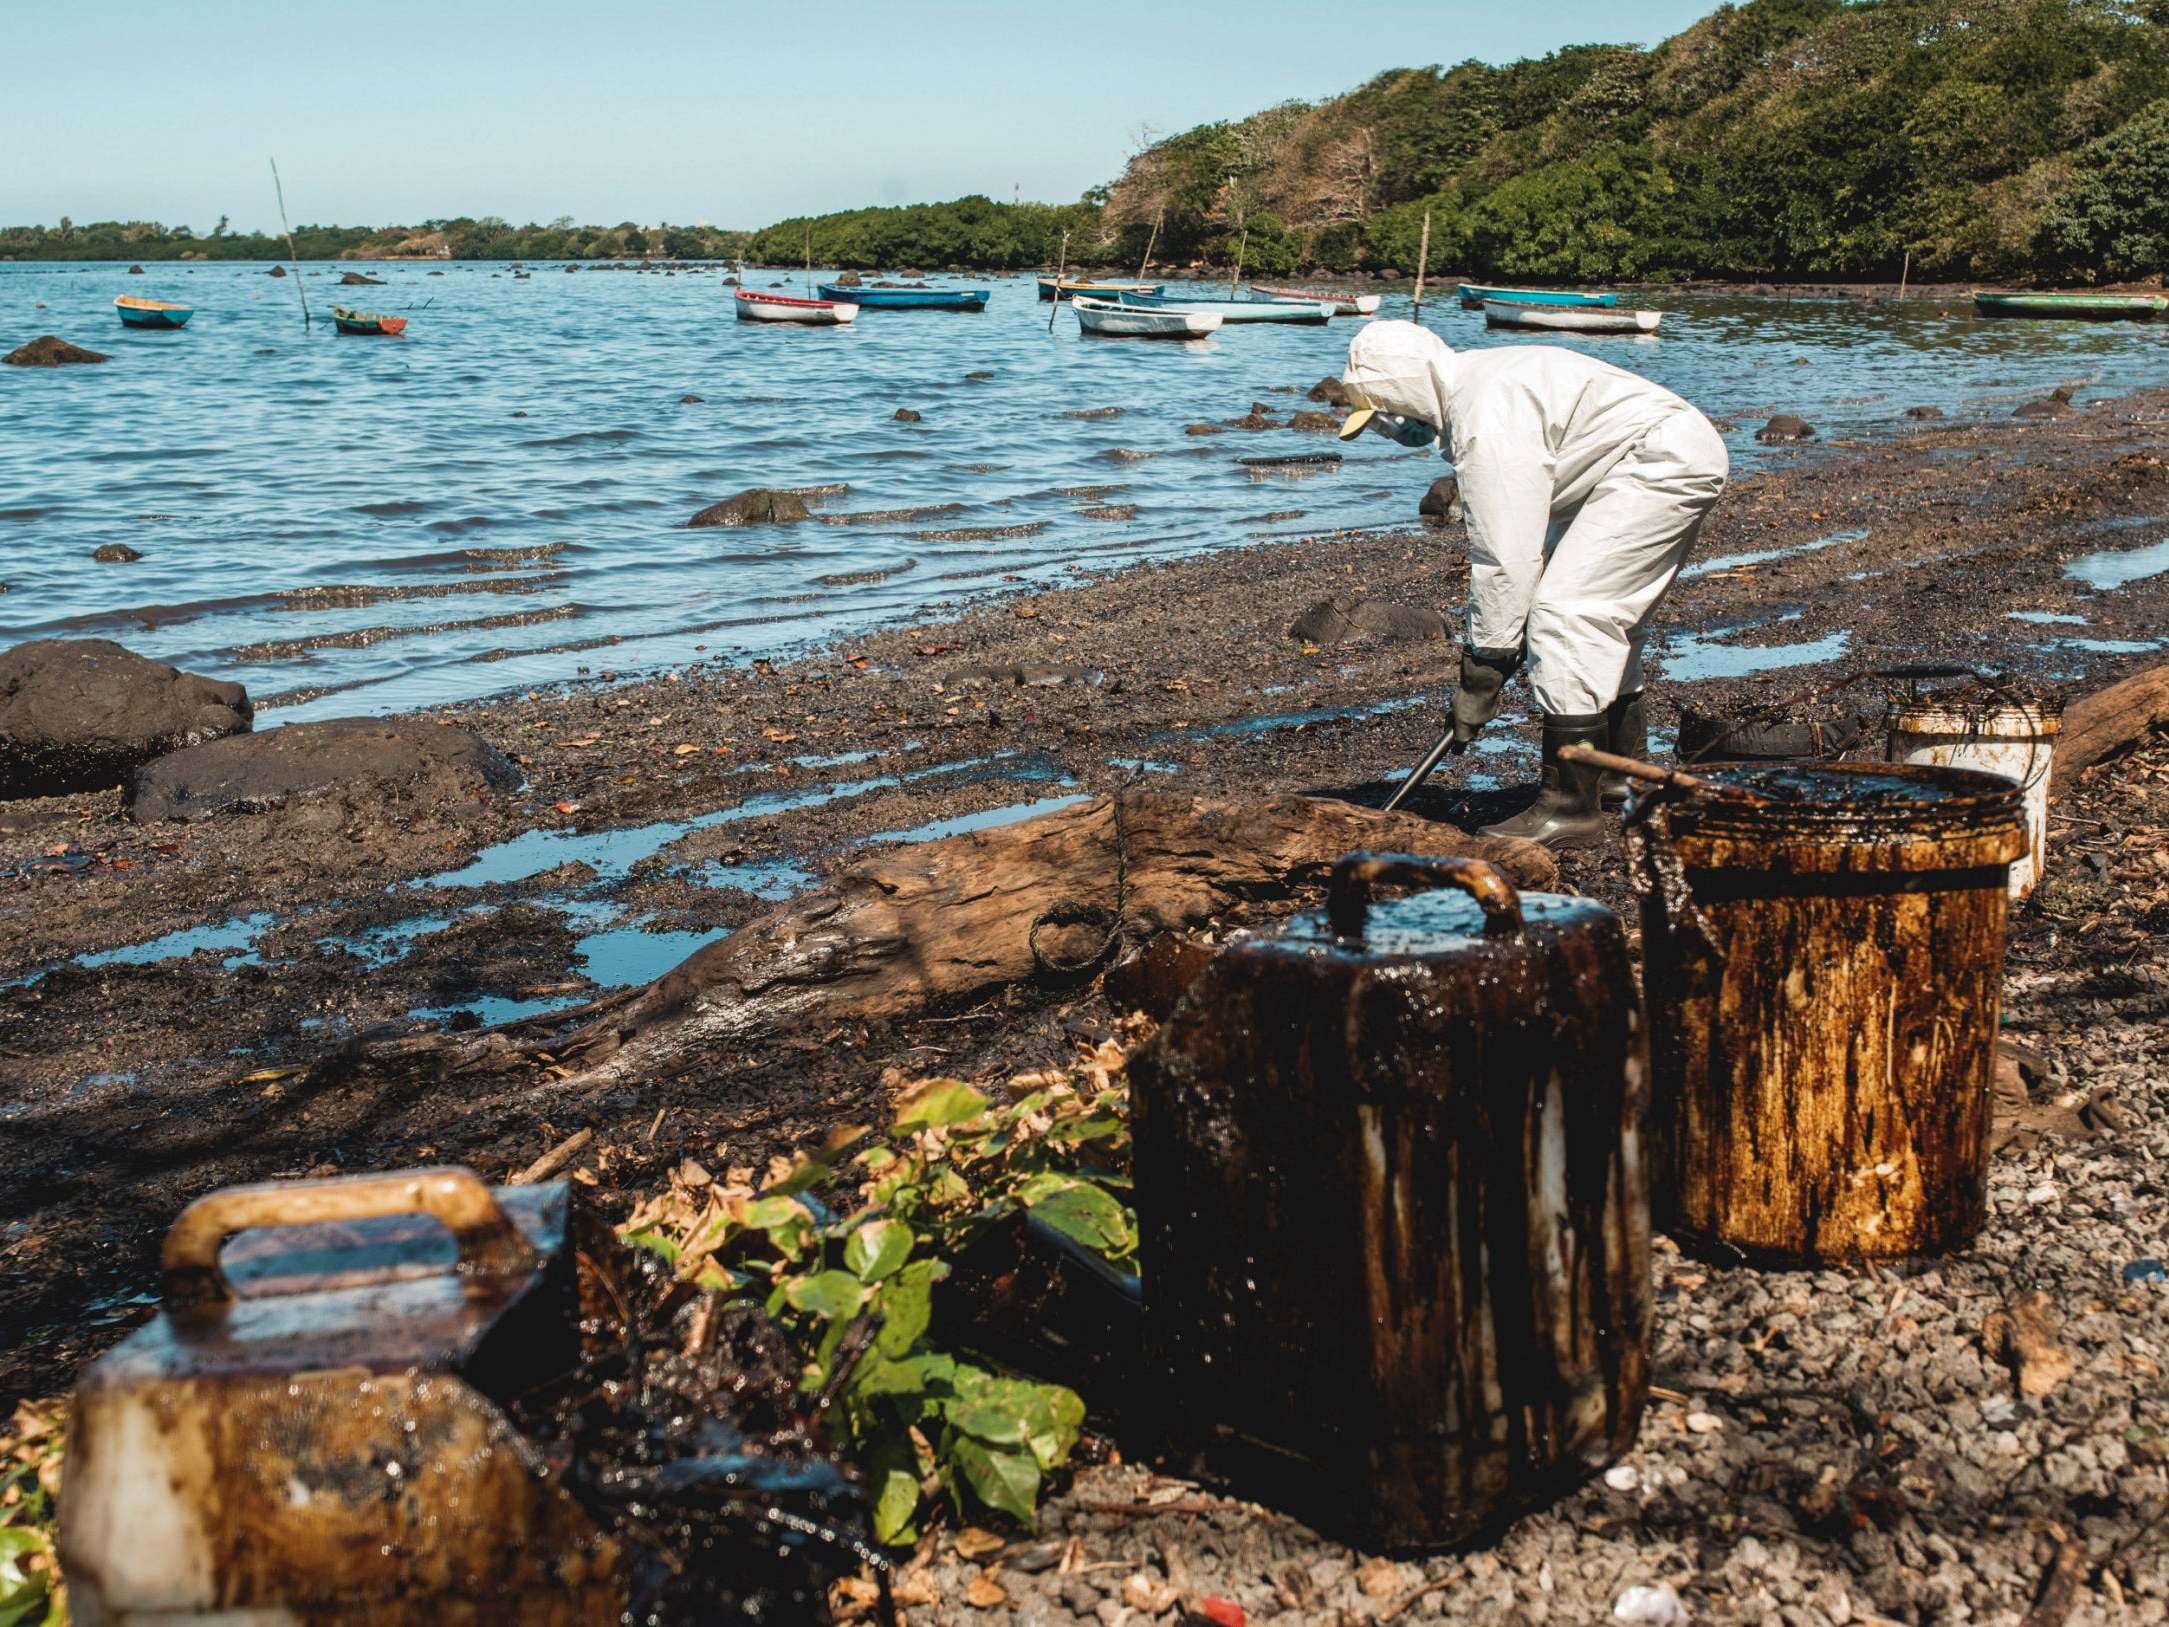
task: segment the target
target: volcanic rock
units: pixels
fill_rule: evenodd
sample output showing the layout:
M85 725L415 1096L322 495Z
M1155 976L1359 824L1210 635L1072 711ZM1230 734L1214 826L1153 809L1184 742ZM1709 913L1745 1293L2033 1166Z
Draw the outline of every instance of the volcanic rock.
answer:
M352 718L289 725L187 748L156 759L130 776L125 797L131 818L139 822L200 819L226 813L250 814L274 811L299 802L332 797L348 802L404 797L438 812L489 792L515 790L522 781L518 771L486 741L472 731L411 720Z
M179 672L105 640L36 640L0 652L0 800L106 789L158 755L250 730L254 713L243 686Z
M45 335L31 341L0 359L8 365L27 367L55 367L74 364L102 363L108 359L107 355L79 347L52 335Z
M1815 438L1816 430L1801 418L1788 414L1779 414L1770 418L1763 428L1755 433L1754 439L1759 442L1770 444L1802 441Z
M809 518L809 511L803 497L791 491L756 487L703 509L687 522L690 527L742 527L760 524L789 524Z

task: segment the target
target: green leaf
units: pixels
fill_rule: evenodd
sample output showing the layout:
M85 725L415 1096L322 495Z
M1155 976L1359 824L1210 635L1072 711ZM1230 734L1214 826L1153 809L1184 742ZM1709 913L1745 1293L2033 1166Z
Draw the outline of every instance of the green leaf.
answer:
M874 1508L873 1533L876 1541L887 1546L902 1546L917 1542L918 1531L915 1517L920 1499L919 1478L905 1470L893 1467L882 1471L878 1477Z
M782 1179L768 1184L763 1190L761 1202L774 1197L787 1197L807 1189L826 1179L832 1172L832 1165L818 1159L803 1156Z
M947 1274L948 1267L938 1260L926 1259L909 1263L876 1290L876 1307L884 1319L875 1347L879 1354L895 1359L909 1355L931 1321L931 1286Z
M834 1320L850 1317L860 1309L867 1295L867 1288L851 1273L840 1270L827 1270L809 1276L794 1278L785 1283L783 1290L787 1303L794 1309Z
M1035 1203L1027 1197L1033 1214L1066 1236L1104 1255L1119 1256L1130 1252L1136 1241L1134 1218L1125 1206L1098 1186L1073 1182L1068 1188L1052 1193Z
M745 1211L745 1224L752 1229L768 1230L800 1221L811 1221L811 1212L794 1197L779 1194L759 1197L748 1202Z
M1066 1460L1075 1443L1084 1418L1084 1404L1076 1394L1061 1386L995 1376L964 1367L953 1381L961 1399L946 1410L952 1428L991 1445L1028 1448L1042 1469L1052 1470Z
M956 1434L948 1439L948 1454L973 1494L989 1508L1009 1515L1027 1528L1032 1527L1041 1476L1038 1465L1030 1452L990 1446L968 1435Z
M959 1080L931 1080L920 1086L901 1101L895 1128L898 1134L968 1122L981 1116L987 1107L987 1097L971 1086Z
M651 1228L624 1236L622 1240L627 1245L643 1249L655 1254L673 1267L677 1265L682 1255L681 1245L660 1231Z
M845 1244L844 1264L866 1282L875 1282L893 1273L908 1257L916 1239L911 1229L901 1221L885 1218L867 1222L854 1230Z
M0 1627L12 1627L42 1607L47 1598L48 1584L46 1574L25 1571L20 1563L24 1558L43 1553L47 1546L44 1538L34 1530L18 1527L0 1527Z
M863 1396L924 1397L935 1391L948 1391L957 1371L957 1363L951 1357L935 1352L927 1352L901 1359L888 1358L876 1352L863 1359L852 1382L853 1392Z

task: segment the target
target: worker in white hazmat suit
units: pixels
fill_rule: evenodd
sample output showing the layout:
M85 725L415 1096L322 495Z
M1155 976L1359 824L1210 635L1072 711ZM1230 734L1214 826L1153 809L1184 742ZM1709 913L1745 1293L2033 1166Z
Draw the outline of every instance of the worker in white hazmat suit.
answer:
M1457 477L1468 530L1471 577L1469 626L1453 713L1456 749L1464 748L1499 712L1501 690L1523 661L1543 720L1542 789L1534 806L1484 833L1531 838L1555 846L1585 846L1601 837L1603 802L1625 799L1625 781L1560 759L1561 747L1577 742L1639 758L1646 755L1642 660L1651 623L1726 481L1729 457L1718 433L1699 411L1657 384L1581 353L1555 346L1513 345L1461 354L1412 321L1381 321L1366 326L1352 341L1344 381L1354 408L1340 434L1347 440L1367 427L1412 447L1440 439Z

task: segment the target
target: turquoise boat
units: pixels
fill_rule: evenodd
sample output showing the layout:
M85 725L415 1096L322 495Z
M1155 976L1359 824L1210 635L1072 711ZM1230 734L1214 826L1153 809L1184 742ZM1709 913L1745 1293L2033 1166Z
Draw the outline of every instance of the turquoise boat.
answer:
M2169 311L2169 297L2147 295L1999 292L1980 291L1973 296L1977 314L1986 317L2032 317L2093 320L2156 320Z
M1118 302L1125 308L1219 314L1225 324L1265 322L1324 325L1333 314L1333 305L1326 301L1310 302L1260 298L1199 296L1191 297L1169 292L1153 295L1123 293Z
M1463 284L1457 289L1460 302L1464 309L1482 310L1488 300L1515 304L1582 307L1616 307L1619 296L1613 293L1597 293L1569 290L1516 289Z
M193 308L184 305L130 296L118 296L114 301L121 321L128 327L151 329L178 329L184 327L193 313Z
M866 310L885 309L980 311L985 310L992 293L989 288L938 288L921 285L861 285L821 284L818 291L823 299L855 304Z

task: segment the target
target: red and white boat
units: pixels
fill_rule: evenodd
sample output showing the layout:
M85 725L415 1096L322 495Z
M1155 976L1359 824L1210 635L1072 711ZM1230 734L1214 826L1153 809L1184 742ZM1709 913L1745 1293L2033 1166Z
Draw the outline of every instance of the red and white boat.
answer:
M1256 294L1277 300L1327 304L1333 307L1331 314L1342 316L1374 315L1380 307L1382 296L1376 293L1358 294L1314 291L1290 288L1276 288L1253 284L1253 290Z
M860 311L858 304L832 300L789 297L767 292L756 292L740 288L733 297L739 320L793 323L804 325L838 325L852 323Z

